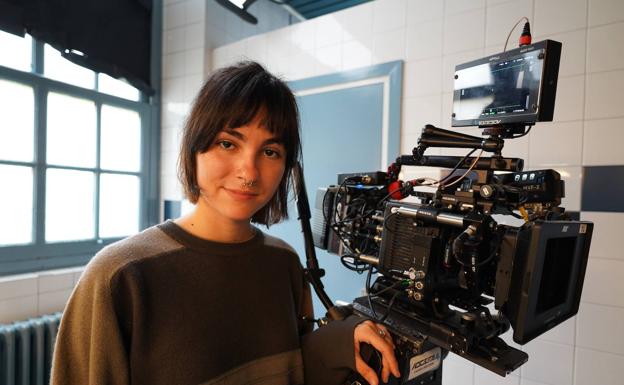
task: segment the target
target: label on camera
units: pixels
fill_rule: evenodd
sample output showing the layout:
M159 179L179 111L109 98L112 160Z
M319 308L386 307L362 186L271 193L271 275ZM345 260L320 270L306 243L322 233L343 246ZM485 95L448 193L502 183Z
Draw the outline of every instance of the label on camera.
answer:
M409 381L428 372L435 370L439 367L442 359L440 346L421 354L410 359L410 370L408 380Z

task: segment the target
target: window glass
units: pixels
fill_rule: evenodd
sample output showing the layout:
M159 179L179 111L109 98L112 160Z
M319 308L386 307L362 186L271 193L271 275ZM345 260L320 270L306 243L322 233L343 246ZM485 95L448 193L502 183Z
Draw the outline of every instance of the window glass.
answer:
M142 164L145 142L151 135L143 126L149 123L149 105L142 92L125 81L87 69L64 58L61 52L29 35L20 37L0 30L0 220L0 258L21 258L9 264L0 265L0 275L21 272L34 260L48 256L51 248L63 254L46 262L50 267L62 265L76 257L74 250L94 251L100 249L97 239L124 237L139 232L146 205L141 198L147 185L141 172L147 165ZM12 251L15 246L25 250L17 255Z
M140 171L141 161L141 120L138 112L110 106L103 105L101 112L101 150L100 167L103 169L125 171Z
M33 168L29 167L5 165L0 164L0 181L2 181L2 188L0 188L0 212L2 216L2 220L0 220L0 246L15 244L23 244L32 242L33 191Z
M139 228L139 203L140 185L138 177L130 175L109 174L103 173L100 177L100 204L99 231L102 238L127 236L138 232Z
M2 50L2 54L0 56L0 65L31 73L32 67L32 38L28 35L21 37L1 31L0 32L0 46Z
M78 240L94 238L95 234L94 197L94 187L95 175L91 172L57 169L50 168L46 173L46 192L45 237L47 242Z
M96 110L95 103L87 100L49 92L47 111L47 164L82 167L95 167L96 163Z
M93 89L95 85L95 72L80 66L62 57L61 52L46 44L44 50L44 76L53 79L85 88Z
M126 82L121 80L116 79L103 73L98 73L98 90L105 93L127 99L135 101L139 101L140 94L139 90L135 88Z
M29 162L33 161L34 149L34 93L32 87L26 86L21 84L0 79L0 160L24 161Z

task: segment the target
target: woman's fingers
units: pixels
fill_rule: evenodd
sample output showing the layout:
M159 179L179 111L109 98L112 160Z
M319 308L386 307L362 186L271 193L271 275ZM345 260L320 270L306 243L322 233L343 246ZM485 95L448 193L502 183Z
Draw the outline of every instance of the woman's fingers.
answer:
M390 373L387 363L385 359L383 359L382 369L381 376L383 383L387 383L389 379Z
M391 334L385 326L380 324L374 324L374 326L377 330L378 334L390 345L394 352L395 346ZM385 384L388 381L391 369L391 364L392 366L391 360L387 358L387 356L382 354L382 380ZM392 373L397 377L396 373Z
M391 372L396 377L400 377L400 373L398 368L398 364L394 352L394 346L390 334L383 325L376 324L370 321L366 321L356 327L355 337L356 345L359 345L360 342L365 342L370 344L382 354L382 378L386 383ZM359 348L356 352L356 357L359 356ZM381 329L384 333L379 333Z
M383 337L377 332L377 328L375 326L375 332L371 333L370 339L369 343L382 354L384 366L388 368L396 377L400 377L400 373L398 367L398 363L394 354L394 346L392 345Z
M388 374L392 373L395 377L400 378L401 376L398 366L398 363L395 356L393 350L391 354L387 356L382 354L383 366L383 368L388 370Z
M359 374L371 385L378 385L378 378L376 372L369 366L364 362L359 353L359 349L356 349L356 369Z

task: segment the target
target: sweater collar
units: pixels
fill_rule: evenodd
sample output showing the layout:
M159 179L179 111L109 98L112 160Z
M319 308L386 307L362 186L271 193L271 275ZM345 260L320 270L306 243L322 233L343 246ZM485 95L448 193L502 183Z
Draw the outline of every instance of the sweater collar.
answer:
M215 252L221 252L229 254L245 253L261 245L264 239L264 235L262 231L253 226L254 232L254 236L250 239L246 241L238 243L228 243L209 240L196 236L188 232L172 220L168 220L158 225L159 228L175 240L188 248L200 250L211 250Z

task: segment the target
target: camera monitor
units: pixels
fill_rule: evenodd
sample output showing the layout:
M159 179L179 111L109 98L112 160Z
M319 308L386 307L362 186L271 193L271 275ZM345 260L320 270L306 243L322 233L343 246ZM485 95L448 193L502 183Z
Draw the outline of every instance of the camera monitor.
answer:
M586 267L593 225L591 222L567 221L538 221L530 226L521 228L517 234L518 245L507 311L511 323L514 329L514 341L523 344L551 329L576 314L578 310Z
M553 116L556 89L561 47L561 43L550 40L545 40L535 44L500 53L456 66L455 74L452 121L452 126L480 126L485 127L509 124L533 125L536 121L551 121Z

